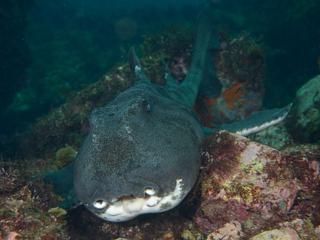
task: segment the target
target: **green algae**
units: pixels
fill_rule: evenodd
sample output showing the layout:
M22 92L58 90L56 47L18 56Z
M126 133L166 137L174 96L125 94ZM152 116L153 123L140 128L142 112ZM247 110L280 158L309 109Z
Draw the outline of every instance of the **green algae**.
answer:
M54 157L53 164L54 168L59 169L64 167L72 162L75 158L77 154L77 152L73 147L69 146L61 148L55 153L55 159Z

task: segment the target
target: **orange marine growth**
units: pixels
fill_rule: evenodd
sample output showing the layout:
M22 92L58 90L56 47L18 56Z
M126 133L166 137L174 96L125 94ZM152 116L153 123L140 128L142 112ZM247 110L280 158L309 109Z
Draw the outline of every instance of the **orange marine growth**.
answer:
M236 103L245 95L245 93L242 87L242 84L240 83L235 83L229 88L228 88L224 91L223 91L222 95L226 104L229 109L233 109L236 107Z

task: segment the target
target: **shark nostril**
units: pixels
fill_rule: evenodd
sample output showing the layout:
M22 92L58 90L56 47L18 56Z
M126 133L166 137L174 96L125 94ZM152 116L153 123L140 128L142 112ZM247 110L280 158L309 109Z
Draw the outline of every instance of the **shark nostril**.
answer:
M108 204L107 203L105 200L101 199L98 199L93 202L93 207L99 210L106 208Z

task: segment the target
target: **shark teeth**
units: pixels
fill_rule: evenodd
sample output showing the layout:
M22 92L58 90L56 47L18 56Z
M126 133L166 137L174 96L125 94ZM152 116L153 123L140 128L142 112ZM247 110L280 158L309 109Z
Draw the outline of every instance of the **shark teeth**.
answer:
M177 179L175 189L164 197L159 197L155 195L156 193L154 189L148 188L145 191L147 196L143 198L143 197L132 198L128 199L124 199L113 202L106 208L104 212L100 213L95 213L101 218L108 221L115 222L120 222L129 220L139 215L148 213L152 213L163 212L171 209L180 203L187 194L183 189L183 183L182 179Z
M123 209L124 211L130 214L131 213L135 213L140 212L145 204L145 200L142 198L137 198L135 199L123 201L123 205L122 203Z
M154 197L151 197L147 200L146 205L149 207L153 207L157 205L160 201L161 199L158 197L152 196Z

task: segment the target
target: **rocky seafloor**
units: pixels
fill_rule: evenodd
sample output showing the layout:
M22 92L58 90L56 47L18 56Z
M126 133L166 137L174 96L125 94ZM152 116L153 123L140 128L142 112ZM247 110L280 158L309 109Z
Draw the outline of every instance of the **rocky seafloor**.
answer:
M62 168L72 161L84 136L88 131L87 117L94 107L103 105L132 83L133 79L128 67L125 63L116 67L98 81L78 93L63 105L40 119L24 134L13 140L12 144L19 145L19 153L17 158L23 160L2 159L0 173L0 239L39 239L43 240L64 239L181 239L189 240L198 239L218 240L255 239L320 239L320 147L319 143L320 129L320 102L319 98L320 76L311 79L298 90L288 117L284 122L247 138L225 132L221 132L209 137L204 141L201 154L202 164L199 180L194 189L179 207L165 213L142 216L129 222L116 224L102 221L81 207L66 209L61 208L62 197L55 193L50 185L44 183L40 176L44 172ZM148 54L141 60L147 71L157 83L162 77L161 59L172 57L164 51L163 46L152 50L153 54ZM149 46L153 46L153 39L149 39ZM177 36L172 43L180 42ZM152 69L161 69L157 73Z
M102 221L81 207L67 211L58 207L59 197L53 194L50 187L38 181L26 181L22 173L10 167L2 168L1 172L0 213L0 223L2 239L145 239L294 239L320 239L320 177L319 172L320 146L315 144L296 145L280 151L265 145L252 141L247 138L226 132L220 132L206 139L203 145L202 159L203 163L199 182L193 191L179 207L166 213L149 215L124 223L115 224Z

